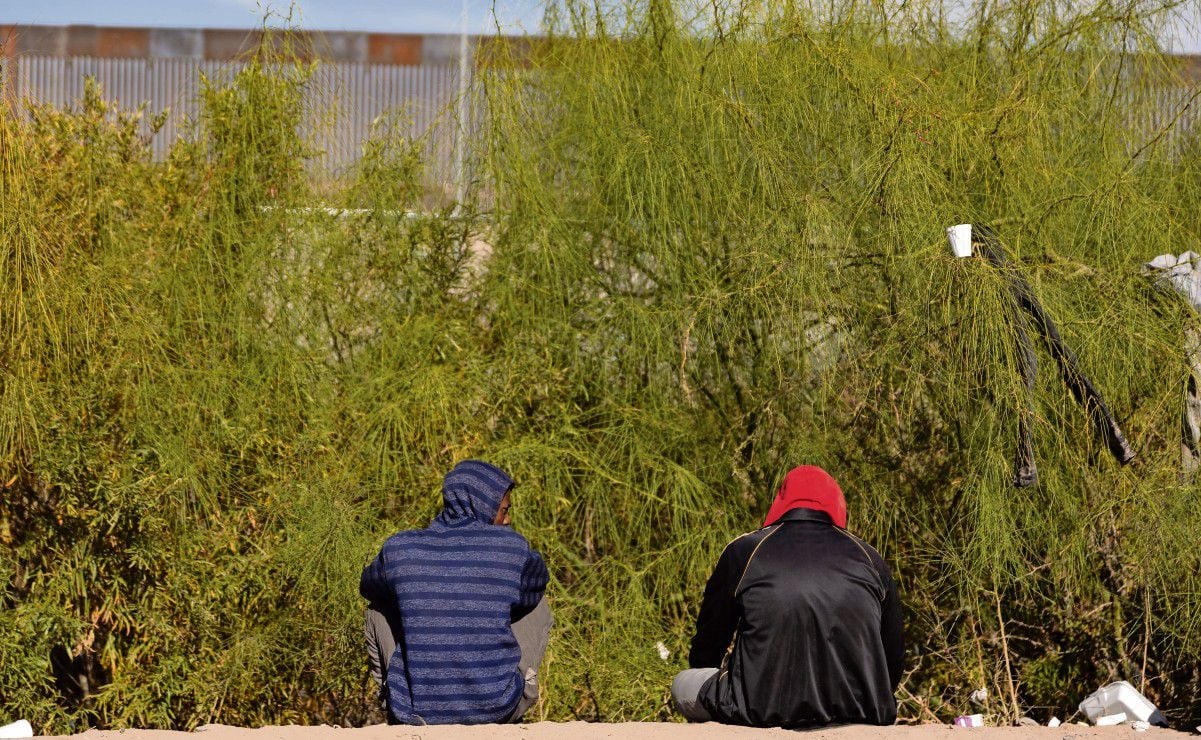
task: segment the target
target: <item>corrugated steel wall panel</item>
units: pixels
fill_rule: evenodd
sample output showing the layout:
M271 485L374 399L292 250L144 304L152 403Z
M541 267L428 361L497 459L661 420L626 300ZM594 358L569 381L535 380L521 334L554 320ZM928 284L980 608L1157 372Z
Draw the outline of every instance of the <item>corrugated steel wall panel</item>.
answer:
M374 123L383 116L397 114L410 120L408 135L426 138L430 156L428 171L431 183L454 191L454 102L459 88L457 67L415 66L322 62L308 86L304 104L309 115L305 135L320 153L314 165L327 171L339 171L355 163ZM99 83L104 99L127 111L145 105L145 126L158 111L169 111L160 134L151 140L154 156L164 158L173 142L185 132L197 113L203 74L211 79L229 80L241 68L238 64L173 58L115 59L79 57L18 56L4 73L14 79L13 91L22 108L27 103L64 107L74 105L83 95L85 79L91 75Z
M305 103L309 121L305 134L320 153L313 165L320 170L341 171L356 162L375 122L387 114L409 120L409 136L426 137L429 184L456 193L455 103L458 92L458 65L411 66L337 62L323 62L308 87ZM0 77L0 90L10 89L18 101L63 107L75 104L83 94L85 78L92 75L99 83L104 97L126 111L146 104L145 125L158 111L169 111L161 133L150 141L154 155L161 159L197 114L203 76L228 81L241 67L236 63L177 58L115 59L80 57L18 56L0 67L0 73L13 81L9 89ZM1175 145L1185 139L1180 134L1193 131L1201 115L1201 101L1189 103L1197 88L1182 87L1143 92L1154 105L1138 106L1130 94L1131 109L1143 111L1131 124L1131 145L1176 120L1170 135ZM467 107L468 129L477 126L483 111L480 96L472 96Z

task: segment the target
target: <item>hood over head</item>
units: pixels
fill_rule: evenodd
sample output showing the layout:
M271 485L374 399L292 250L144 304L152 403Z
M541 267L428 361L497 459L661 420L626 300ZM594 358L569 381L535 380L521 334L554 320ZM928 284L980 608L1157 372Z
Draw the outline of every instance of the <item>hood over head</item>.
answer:
M836 526L845 529L847 522L847 505L843 494L836 480L820 467L807 465L795 468L786 475L764 521L763 526L768 526L779 520L784 514L793 509L802 508L825 512Z
M448 524L454 521L473 520L487 524L493 524L502 499L513 486L513 480L506 472L495 466L479 460L460 461L444 478L443 485L444 509L436 519Z

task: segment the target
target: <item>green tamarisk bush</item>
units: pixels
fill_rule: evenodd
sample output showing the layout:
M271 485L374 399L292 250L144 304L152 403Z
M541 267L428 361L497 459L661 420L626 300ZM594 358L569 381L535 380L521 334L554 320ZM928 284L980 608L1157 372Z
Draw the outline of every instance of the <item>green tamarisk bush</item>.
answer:
M1178 719L1197 714L1197 488L1180 477L1179 430L1187 370L1182 337L1197 319L1181 300L1143 277L1142 264L1157 254L1196 248L1198 232L1188 128L1180 124L1192 98L1164 96L1187 85L1154 43L1173 6L1014 2L945 10L941 5L777 2L600 4L567 0L551 8L547 39L496 55L496 67L521 70L485 80L493 126L483 147L498 200L492 275L505 281L499 311L529 336L518 345L545 363L545 376L570 367L577 407L603 420L595 454L622 454L618 470L685 470L699 485L641 483L629 495L600 482L595 508L622 524L602 553L633 546L648 562L605 589L622 608L658 598L660 615L677 615L679 649L707 571L725 539L754 526L781 475L793 465L815 461L835 473L848 493L852 526L891 560L906 594L912 671L900 692L903 715L917 721L963 712L973 688L991 688L987 712L1000 720L1066 714L1102 681L1130 678ZM1110 458L1041 344L1041 369L1030 394L1018 369L1013 305L1002 272L981 259L953 260L942 231L959 222L991 224L1125 429L1140 458L1124 469ZM605 668L581 659L557 690L591 697L596 716L607 716L630 695L592 677ZM1011 486L1019 413L1030 403L1040 485L1021 489ZM651 638L616 630L599 614L594 635L575 644L624 644L623 654L637 654ZM630 518L648 498L661 521L652 526Z
M547 7L546 37L488 45L477 72L485 119L473 150L478 189L454 210L424 210L423 146L384 119L350 171L319 175L303 124L328 113L305 108L314 69L270 39L239 73L208 81L199 116L163 162L149 157L146 111L115 111L94 86L72 109L0 110L0 712L56 733L95 727L378 721L366 672L357 573L391 531L424 525L439 507L439 478L458 458L485 457L515 475L514 523L548 559L555 624L536 719L667 720L669 679L683 666L703 583L727 540L758 525L779 479L795 464L820 463L843 483L851 525L892 563L906 603L909 672L898 695L904 721L945 720L967 709L971 691L988 687L991 720L1070 715L1081 697L1112 678L1132 679L1177 723L1197 718L1201 494L1180 466L1180 418L1189 372L1183 337L1198 321L1182 300L1141 274L1148 258L1196 247L1201 162L1181 99L1164 98L1186 84L1154 40L1174 6L1165 3L1069 5L1031 0L941 11L938 5L647 2L600 4L563 0ZM991 224L1138 451L1137 465L1121 467L1109 456L1034 332L1041 369L1031 391L1021 376L1007 276L982 259L952 259L943 229L960 222ZM1019 490L1011 484L1020 412L1030 407L1040 484Z

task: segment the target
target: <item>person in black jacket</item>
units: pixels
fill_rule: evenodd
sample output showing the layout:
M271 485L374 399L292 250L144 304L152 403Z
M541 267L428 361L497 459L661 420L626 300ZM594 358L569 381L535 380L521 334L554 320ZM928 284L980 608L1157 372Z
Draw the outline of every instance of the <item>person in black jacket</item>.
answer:
M788 473L762 527L728 543L707 583L689 656L689 669L678 674L671 689L677 706L686 719L763 727L798 727L851 723L885 725L896 722L895 693L903 668L902 618L898 594L887 564L875 549L846 530L846 502L836 481L821 468L803 465Z

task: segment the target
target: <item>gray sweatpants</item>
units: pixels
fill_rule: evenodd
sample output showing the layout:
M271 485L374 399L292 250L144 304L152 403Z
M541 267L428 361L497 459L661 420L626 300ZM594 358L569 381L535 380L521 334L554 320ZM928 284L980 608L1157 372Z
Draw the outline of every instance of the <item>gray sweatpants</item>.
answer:
M706 683L715 677L718 673L718 668L700 668L681 671L675 678L672 685L672 696L677 708L681 715L691 722L705 722L713 719L699 700L699 696Z
M512 714L505 722L517 723L539 698L537 678L539 668L544 657L554 621L547 599L543 598L531 612L511 626L521 651L518 667L525 680L524 692ZM388 663L396 648L397 638L402 632L399 621L396 617L369 607L366 613L365 631L370 675L380 687L379 699L383 708L387 711L387 698L386 679Z

